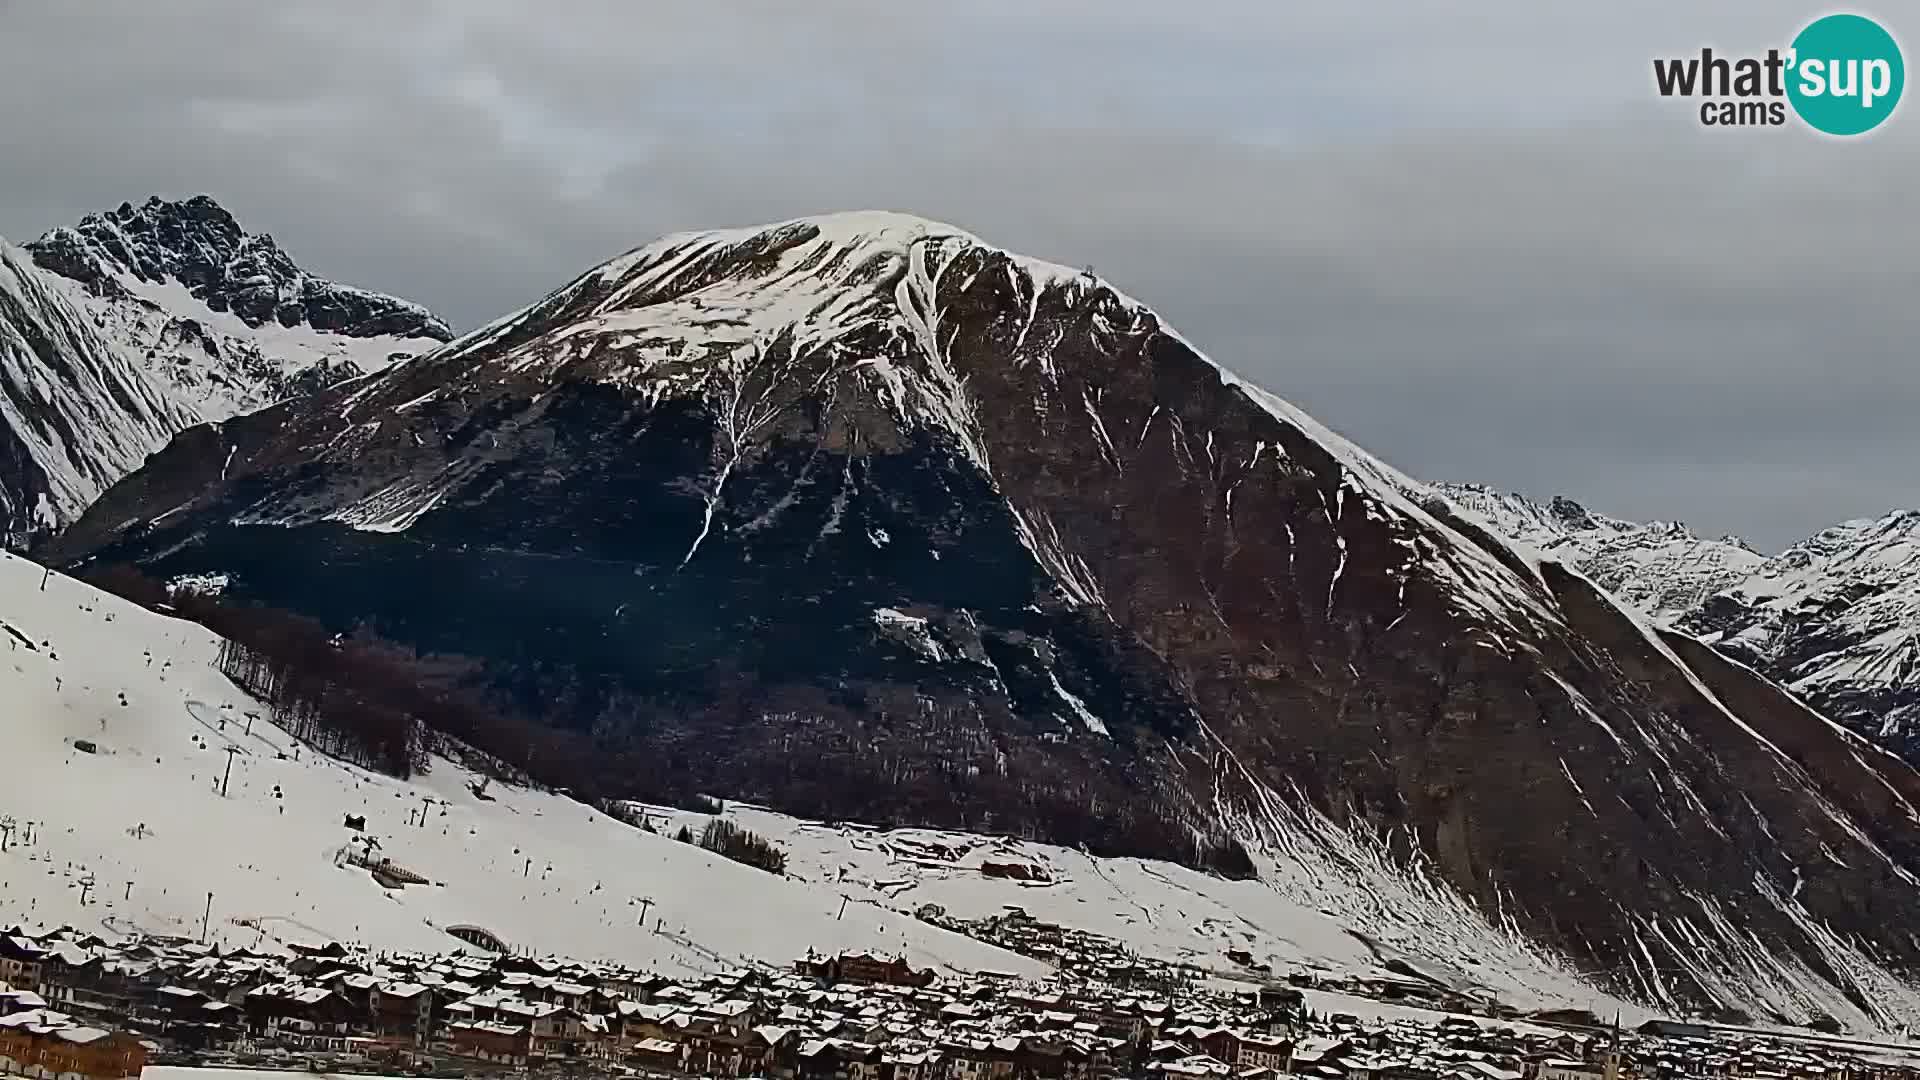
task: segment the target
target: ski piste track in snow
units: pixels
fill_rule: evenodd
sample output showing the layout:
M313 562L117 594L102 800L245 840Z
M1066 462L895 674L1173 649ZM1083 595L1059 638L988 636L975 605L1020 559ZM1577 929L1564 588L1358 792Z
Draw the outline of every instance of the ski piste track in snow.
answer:
M185 711L207 731L241 753L250 753L260 750L277 755L286 751L284 747L266 736L264 732L268 725L249 725L244 718L237 721L221 714L218 708L199 701L185 702ZM230 722L240 729L238 736L228 730ZM255 749L248 749L247 742L257 743Z

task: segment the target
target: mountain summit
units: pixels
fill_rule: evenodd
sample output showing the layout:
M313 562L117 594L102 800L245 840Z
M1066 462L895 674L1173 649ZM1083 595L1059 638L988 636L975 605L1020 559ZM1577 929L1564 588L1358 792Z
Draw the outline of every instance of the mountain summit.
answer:
M198 195L182 201L166 201L155 195L137 207L127 202L115 210L88 215L76 227L55 229L28 246L38 265L106 293L116 289L123 274L149 284L177 282L212 311L232 313L252 328L274 323L284 327L304 326L349 337L415 337L446 341L453 336L447 325L418 304L362 289L340 285L301 270L268 234L247 234L228 211L208 195Z
M181 436L87 512L54 555L141 563L162 576L222 573L238 597L306 613L342 630L366 623L423 651L469 656L493 692L593 736L599 766L642 793L676 787L730 794L813 816L963 825L1205 865L1311 895L1378 865L1365 896L1398 933L1383 944L1473 967L1500 941L1604 970L1619 989L1649 1002L1803 1021L1816 1012L1871 1026L1920 1019L1920 944L1900 928L1920 917L1920 774L1826 721L1750 670L1626 611L1581 573L1517 548L1277 398L1216 366L1145 307L1092 275L1007 253L958 229L900 214L856 213L665 238L607 262L534 304L414 361Z
M218 420L373 371L430 350L452 336L446 325L417 304L331 282L300 270L269 236L248 234L211 197L199 196L176 203L157 198L86 217L77 227L56 229L21 250L0 243L0 546L22 547L70 522L97 495L185 426Z
M207 419L218 419L313 390L425 352L453 337L447 325L419 304L328 280L301 269L270 235L247 233L227 210L207 195L174 202L157 197L86 217L76 226L55 229L27 246L36 264L66 284L69 298L86 312L98 331L173 385Z

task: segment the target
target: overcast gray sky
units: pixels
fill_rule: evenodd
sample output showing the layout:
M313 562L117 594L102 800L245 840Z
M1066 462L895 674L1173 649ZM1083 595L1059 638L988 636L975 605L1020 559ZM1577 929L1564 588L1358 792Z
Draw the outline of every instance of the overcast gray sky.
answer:
M1241 0L970 0L965 4L823 0L448 0L261 4L238 0L0 0L0 233L17 242L122 200L211 192L253 230L271 232L310 270L421 300L464 327L525 303L595 262L664 232L874 206L954 221L1005 247L1100 270L1206 349L1412 474L1572 496L1620 516L1675 518L1774 548L1842 518L1920 505L1920 298L1920 116L1911 102L1866 140L1826 140L1798 128L1702 129L1691 106L1652 94L1652 56L1783 46L1822 6L1773 0L1449 3ZM1920 14L1888 5L1875 13L1899 36Z

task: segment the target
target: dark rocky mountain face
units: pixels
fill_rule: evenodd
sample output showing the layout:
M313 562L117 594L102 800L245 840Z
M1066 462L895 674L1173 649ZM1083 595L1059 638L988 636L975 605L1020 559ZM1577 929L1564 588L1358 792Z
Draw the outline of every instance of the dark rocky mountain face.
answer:
M125 272L144 282L178 281L213 312L231 312L253 327L274 323L354 337L397 336L450 340L448 326L418 304L324 280L300 270L267 234L247 234L223 207L205 194L178 202L153 197L137 207L125 202L118 209L85 217L76 227L57 229L27 246L38 265L109 295L119 288L118 275Z
M598 268L540 303L418 361L227 423L191 430L107 495L61 540L56 557L139 561L162 575L223 571L241 596L484 660L493 686L700 786L804 813L1023 831L1113 851L1204 860L1230 832L1261 856L1316 842L1297 827L1304 814L1386 842L1479 905L1646 1000L1781 1015L1847 1008L1881 1023L1920 1007L1902 980L1920 965L1920 944L1901 928L1920 915L1920 779L1738 665L1639 623L1581 575L1523 555L1274 397L1223 372L1135 303L1090 277L1009 255L946 227L891 215L845 215L756 230L671 237Z

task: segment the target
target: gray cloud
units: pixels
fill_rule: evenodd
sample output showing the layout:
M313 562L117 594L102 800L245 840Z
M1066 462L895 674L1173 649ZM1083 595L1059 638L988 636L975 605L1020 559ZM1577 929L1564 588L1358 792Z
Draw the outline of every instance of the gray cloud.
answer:
M1001 244L1099 271L1160 311L1222 362L1259 380L1414 475L1571 494L1613 514L1673 518L1777 547L1837 519L1920 503L1916 313L1902 286L1918 277L1910 193L1920 178L1920 122L1907 115L1860 144L1826 142L1796 130L1704 131L1684 104L1653 99L1650 56L1781 44L1814 10L1798 4L1500 4L1471 20L1416 3L1367 12L1245 2L989 1L936 15L873 2L736 3L460 0L435 4L15 3L0 8L0 232L17 241L121 200L209 191L319 272L420 299L469 326L525 302L604 257L667 231L874 205L951 220Z

